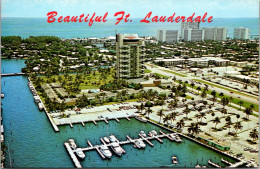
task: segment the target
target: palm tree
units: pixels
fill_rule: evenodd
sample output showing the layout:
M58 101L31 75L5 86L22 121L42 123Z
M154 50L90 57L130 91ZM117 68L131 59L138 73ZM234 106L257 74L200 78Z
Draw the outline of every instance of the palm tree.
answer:
M176 115L178 115L174 112L172 112L173 113L170 113L169 118L171 121L171 125L172 123L176 118Z
M224 109L227 104L228 106L229 100L229 99L225 97L222 97L221 102L223 106Z
M249 116L253 114L252 108L249 107L245 109L244 112L246 114L246 118L249 119Z
M231 96L230 95L229 100L230 105L233 100L233 97Z
M193 93L193 89L195 85L192 81L191 85L192 91Z
M240 129L240 131L243 127L240 122L236 122L234 126L235 130L236 128L236 132L237 134L237 130Z
M168 126L168 122L170 119L169 115L165 115L163 118L163 123L166 123Z
M240 110L241 108L241 107L244 103L242 100L237 103L240 105Z
M158 115L160 117L159 124L161 120L161 117L165 116L163 112L163 109L162 109L158 111L156 115Z
M186 105L186 108L182 111L186 114L186 118L189 118L187 117L188 115L191 111L188 107L188 105Z
M180 121L176 123L176 127L179 128L183 128L185 125L185 123L183 119L180 120Z
M201 88L202 87L198 86L197 89L199 92L200 95Z
M259 136L259 133L256 129L252 129L249 134L249 137L253 139L253 141L257 140Z
M215 129L218 129L216 128L217 124L219 124L220 123L220 119L221 118L217 117L213 120L213 123L215 123Z
M254 109L255 106L252 104L251 103L250 108Z
M188 131L190 134L191 132L193 136L194 133L197 134L200 132L199 124L197 123L191 123L188 129Z
M193 117L197 119L197 123L199 118L200 118L200 114L197 114Z
M221 97L224 97L224 94L222 92L218 95Z
M149 106L146 110L146 113L148 116L149 119L149 116L153 111Z
M240 115L238 114L236 114L237 122L240 117Z
M216 94L217 94L215 90L214 89L211 93L211 94L213 97L214 102L216 99Z
M141 103L140 107L141 113L142 115L142 111L146 108L145 107L143 103Z
M230 127L232 123L231 118L230 116L227 116L225 120L226 120L226 125L228 126L229 130L230 133Z

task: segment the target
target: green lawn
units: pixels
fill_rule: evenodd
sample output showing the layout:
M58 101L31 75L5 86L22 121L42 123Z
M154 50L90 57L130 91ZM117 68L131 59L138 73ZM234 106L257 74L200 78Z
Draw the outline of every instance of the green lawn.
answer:
M145 69L144 73L150 73L151 71L152 70L146 69Z
M258 97L253 96L243 93L237 91L232 89L227 88L223 86L212 83L202 80L196 79L191 79L195 81L196 81L209 85L219 88L226 90L231 92L236 93L247 96L252 97L258 99Z
M169 78L169 76L166 76L158 73L154 73L154 75L157 75L162 78Z
M159 70L170 73L174 74L178 76L184 77L188 77L186 75L172 71L168 70L159 69Z

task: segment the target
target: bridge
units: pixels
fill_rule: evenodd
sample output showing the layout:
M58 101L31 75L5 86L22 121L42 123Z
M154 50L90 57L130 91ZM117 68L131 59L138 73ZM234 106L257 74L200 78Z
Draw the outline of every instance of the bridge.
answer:
M19 76L26 75L26 73L9 73L7 74L1 74L1 77L10 76Z

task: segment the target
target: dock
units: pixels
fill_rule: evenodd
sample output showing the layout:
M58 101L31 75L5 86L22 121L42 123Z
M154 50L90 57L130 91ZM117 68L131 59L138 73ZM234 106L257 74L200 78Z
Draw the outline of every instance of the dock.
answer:
M73 126L71 122L70 123L70 127L73 128Z
M156 139L157 140L161 143L163 143L163 139L162 141L161 138L167 138L169 139L171 137L168 137L171 133L168 134L160 132L161 133L163 134L155 136L149 137L145 137L145 138L140 135L139 135L140 137L134 139L132 138L128 135L126 136L127 140L123 141L119 141L116 137L116 141L122 148L122 145L129 144L135 144L135 141L139 139L146 142L151 146L153 147L154 146L152 142L151 144L150 140ZM111 143L106 143L103 138L100 138L100 140L102 144L93 146L89 139L87 141L88 147L78 148L80 149L84 152L87 151L96 150L98 154L99 154L102 159L106 159L106 157L102 154L100 150L101 146L106 145L107 147L111 147ZM69 144L65 142L64 145L66 146L67 150L69 153L74 163L77 168L81 168L81 166L76 156L75 155L76 150L72 150ZM125 151L123 148L123 153L125 153Z
M93 122L96 126L97 124L95 120L94 119Z
M82 168L82 167L78 159L74 153L69 145L69 143L65 142L64 145L66 148L70 156L73 161L75 166L78 168Z
M115 120L119 123L120 122L118 118L115 118Z
M231 166L234 165L234 164L222 158L221 159L222 162L227 164Z
M241 160L243 161L240 161L234 164L229 166L231 168L236 168L241 166L247 163L245 162L247 161Z
M139 136L151 146L153 147L154 146L153 143L152 143L147 139L143 137L143 136L139 134Z
M2 77L9 76L18 76L27 75L24 73L9 73L7 74L1 74Z
M129 121L130 121L130 118L128 117L125 118Z
M172 141L173 141L173 138L166 134L162 131L160 130L159 132L164 135L169 139Z
M108 125L108 122L106 118L104 118L104 120Z
M217 168L221 168L219 165L209 160L208 161L208 165L209 163L212 167L213 166Z
M85 127L85 123L83 121L81 122L83 127Z

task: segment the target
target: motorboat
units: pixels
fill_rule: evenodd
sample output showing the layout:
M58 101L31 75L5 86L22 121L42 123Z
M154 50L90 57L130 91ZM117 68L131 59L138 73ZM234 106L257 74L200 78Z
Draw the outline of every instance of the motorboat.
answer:
M124 151L120 145L118 144L120 143L114 142L112 143L111 144L111 148L116 155L121 156L124 152Z
M182 140L177 133L173 133L169 135L174 141L179 143L183 141Z
M135 116L135 120L136 119L142 122L146 122L149 121L145 118L141 116Z
M77 145L76 145L74 140L73 139L69 139L68 141L70 146L71 146L71 148L75 150L77 147Z
M138 139L134 142L135 146L135 147L140 148L138 149L145 148L146 147L145 143L141 140L143 139Z
M107 158L110 159L112 157L112 153L111 152L106 145L102 145L100 148L100 152Z
M173 156L172 159L172 163L174 164L178 164L178 160L176 156Z
M4 98L4 94L1 94L1 98Z
M44 107L43 103L38 103L38 107L40 111L44 109Z
M76 151L77 156L81 159L84 159L85 158L85 154L84 153L81 149L82 148L77 148Z
M110 141L108 137L104 137L104 141L107 143L110 143Z
M110 141L112 142L116 142L117 140L115 136L114 135L110 135L112 136L109 136Z
M196 168L202 168L202 166L200 166L199 164L194 167Z
M154 130L153 130L148 134L150 137L157 136L157 132Z
M143 137L146 137L146 133L142 130L142 132L141 130L139 134Z

